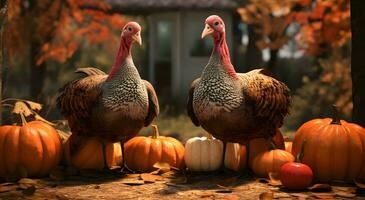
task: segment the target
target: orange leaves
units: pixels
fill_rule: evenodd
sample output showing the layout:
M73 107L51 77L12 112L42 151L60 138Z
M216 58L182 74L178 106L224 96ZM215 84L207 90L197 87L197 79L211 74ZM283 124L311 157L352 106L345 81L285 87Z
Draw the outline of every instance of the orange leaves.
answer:
M294 15L296 15L296 19L298 23L302 24L301 30L298 41L301 46L305 49L308 54L316 55L324 52L325 51L329 51L333 48L338 47L343 45L351 38L350 21L350 6L348 0L335 1L323 0L317 0L313 8L305 11L298 12ZM306 19L301 19L297 16L304 15L308 18ZM306 23L302 23L306 21Z
M240 8L236 11L240 14L241 18L245 23L250 24L255 26L255 31L262 35L262 39L255 44L260 48L280 49L287 42L289 38L285 34L287 28L291 21L292 17L290 13L291 8L294 4L294 0L251 0L249 4L246 7Z
M114 14L112 15L108 13L110 6L105 0L51 0L35 1L32 6L24 7L22 3L29 3L30 0L14 0L10 1L8 15L9 22L7 28L8 35L7 46L11 55L19 53L25 54L30 44L35 44L40 45L35 49L39 49L36 60L36 64L39 65L48 60L54 60L60 62L64 62L76 52L81 42L88 42L91 44L101 43L115 38L110 37L110 30L120 30L125 21L120 15Z
M316 55L343 45L351 38L350 23L350 11L349 0L340 0L336 1L330 0L280 0L250 0L250 3L246 6L237 10L240 15L242 20L248 24L255 25L256 32L262 35L262 39L257 43L258 47L276 49L281 48L289 38L285 37L285 32L288 26L292 23L296 23L301 25L300 30L297 34L296 38L301 48L305 50L309 54Z

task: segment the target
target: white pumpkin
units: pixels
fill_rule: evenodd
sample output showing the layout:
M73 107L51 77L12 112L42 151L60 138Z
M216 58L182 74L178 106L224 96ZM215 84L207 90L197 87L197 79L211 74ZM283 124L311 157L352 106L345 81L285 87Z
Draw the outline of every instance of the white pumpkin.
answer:
M221 167L223 156L223 142L219 140L214 138L211 135L207 137L195 137L188 140L185 145L185 163L188 169L192 171L213 171L217 170Z
M246 168L247 162L247 151L246 146L242 145L241 145L238 143L227 143L226 146L225 156L224 160L224 164L226 168L236 171L242 171Z

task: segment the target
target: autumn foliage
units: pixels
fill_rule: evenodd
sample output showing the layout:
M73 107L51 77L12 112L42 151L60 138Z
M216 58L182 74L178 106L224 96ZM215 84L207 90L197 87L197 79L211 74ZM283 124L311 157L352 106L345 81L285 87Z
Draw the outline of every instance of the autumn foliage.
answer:
M48 60L54 60L60 62L64 62L73 55L80 45L81 38L92 44L101 43L108 39L111 30L120 29L124 23L123 17L117 14L107 14L110 9L110 5L103 1L95 0L47 0L33 1L13 0L9 2L8 19L8 25L7 29L8 33L7 47L10 55L10 59L15 58L19 55L24 55L31 46L35 44L37 53L35 61L36 66L41 64Z
M340 0L338 1L328 0L250 0L246 6L238 9L238 12L245 23L252 25L256 28L256 32L262 35L262 39L257 42L257 46L261 48L280 49L293 35L299 43L300 47L304 49L306 53L313 55L318 55L335 47L339 47L343 45L351 38L350 21L350 9L349 0ZM293 24L300 25L299 31L295 32L292 36L287 33L289 26Z

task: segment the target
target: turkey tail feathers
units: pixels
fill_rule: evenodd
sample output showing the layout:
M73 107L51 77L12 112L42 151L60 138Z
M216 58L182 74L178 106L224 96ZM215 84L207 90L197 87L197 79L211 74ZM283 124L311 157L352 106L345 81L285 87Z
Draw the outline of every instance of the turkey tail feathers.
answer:
M104 72L96 68L90 67L82 67L84 68L79 68L75 70L75 73L78 73L83 74L87 76L98 75L107 75Z

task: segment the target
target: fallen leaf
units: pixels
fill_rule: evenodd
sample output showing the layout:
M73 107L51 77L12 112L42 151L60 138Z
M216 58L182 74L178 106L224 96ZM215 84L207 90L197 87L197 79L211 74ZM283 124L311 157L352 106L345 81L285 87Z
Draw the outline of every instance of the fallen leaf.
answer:
M100 189L100 185L96 185L95 187L94 185L94 189Z
M309 198L309 195L302 193L290 193L291 196L296 197L303 199L305 199Z
M169 183L176 184L185 184L189 181L188 180L186 176L180 176L172 179L170 179Z
M14 105L14 107L12 113L17 114L22 114L26 117L31 115L33 114L32 112L27 105L27 104L22 101L17 101Z
M32 179L27 178L23 178L19 180L18 183L21 184L26 184L33 185L37 184L37 181Z
M332 190L331 186L328 184L316 184L308 188L310 191L315 192L327 192Z
M33 195L35 193L36 189L37 188L33 185L30 186L22 191L23 194L26 195Z
M126 185L133 186L143 185L144 183L144 181L142 180L126 180L122 182L122 183Z
M162 173L161 176L165 178L176 178L181 174L176 171L170 170L172 171L165 172L167 173ZM154 172L156 172L155 170Z
M159 173L165 173L171 170L171 167L168 163L164 162L158 162L154 164L153 167L158 170L159 170Z
M274 198L277 199L282 199L287 198L292 199L290 195L288 193L280 192L275 192L274 194Z
M7 182L3 183L2 184L1 182L0 187L2 186L15 185L15 183Z
M147 173L142 173L144 174L140 174L140 178L145 182L143 183L153 183L155 182L164 179L160 176Z
M335 195L340 197L351 198L355 197L357 195L355 194L341 191L337 192L335 192Z
M26 102L29 106L29 108L33 110L38 111L42 109L42 105L38 103L32 101L26 100L23 101Z
M335 199L334 195L329 193L325 194L314 194L312 195L318 199Z
M139 178L140 176L140 174L127 174L126 177L129 178Z
M268 184L272 186L281 186L282 184L279 178L279 177L278 173L276 173L270 172L269 175L269 179Z
M30 184L18 184L17 190L18 189L24 190L27 189L31 186L33 185Z
M272 200L274 197L274 193L270 191L271 192L265 192L260 194L259 199L262 200Z
M355 178L354 181L354 182L357 187L363 189L365 189L365 183L358 182Z
M0 193L7 192L11 191L16 190L17 186L18 185L13 184L11 185L0 185Z

